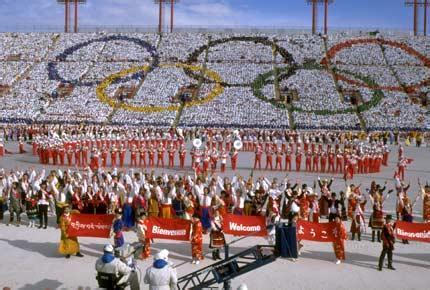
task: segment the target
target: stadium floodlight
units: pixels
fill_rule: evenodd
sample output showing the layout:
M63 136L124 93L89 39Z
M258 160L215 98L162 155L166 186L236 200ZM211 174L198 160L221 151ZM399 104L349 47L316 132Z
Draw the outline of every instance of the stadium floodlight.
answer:
M154 4L158 4L159 6L159 24L158 31L161 35L162 31L163 19L163 4L170 4L171 9L170 22L170 30L171 34L173 32L174 18L174 5L180 2L180 0L154 0Z
M334 2L334 0L307 0L305 1L309 4L307 5L312 5L312 33L315 34L316 32L316 27L317 9L317 5L324 5L324 34L327 35L328 29L328 6Z
M70 13L69 6L74 3L74 33L78 32L78 5L86 4L87 0L57 0L57 3L65 6L65 33L69 32L69 21Z
M406 0L404 4L408 7L413 7L414 9L414 20L413 18L414 25L413 23L414 31L414 36L418 36L418 11L419 7L423 7L424 8L423 33L425 37L427 34L427 8L430 7L430 0Z

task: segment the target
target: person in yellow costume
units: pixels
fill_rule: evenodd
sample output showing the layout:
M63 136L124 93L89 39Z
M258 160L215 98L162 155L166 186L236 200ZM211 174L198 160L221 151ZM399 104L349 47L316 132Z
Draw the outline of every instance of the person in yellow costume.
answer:
M71 222L71 215L70 208L65 206L63 215L60 218L59 224L61 232L61 237L60 244L58 250L60 254L64 255L68 260L72 254L76 254L77 257L83 257L83 256L80 252L79 241L78 243L77 237L69 237L67 233Z

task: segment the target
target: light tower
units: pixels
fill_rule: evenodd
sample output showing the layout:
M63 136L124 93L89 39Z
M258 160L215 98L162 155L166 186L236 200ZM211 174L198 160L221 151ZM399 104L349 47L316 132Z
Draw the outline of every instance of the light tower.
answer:
M430 0L406 0L404 4L408 7L412 6L414 10L414 17L413 22L414 36L418 36L418 12L420 7L424 7L423 32L424 36L428 35L427 34L427 8L430 7Z
M154 0L154 3L159 5L159 20L158 31L161 35L163 28L162 29L163 23L163 3L170 4L171 11L170 18L170 30L171 34L173 32L174 20L174 5L181 1L179 0Z
M317 23L316 25L317 19L317 6L320 5L324 5L324 34L326 35L328 31L328 6L334 2L334 0L306 0L309 5L312 5L312 33L314 34L316 33Z
M65 6L65 24L64 28L66 33L69 32L69 23L71 7L70 7L73 3L74 7L74 32L77 33L78 31L78 5L82 4L86 4L86 0L57 0L57 3Z

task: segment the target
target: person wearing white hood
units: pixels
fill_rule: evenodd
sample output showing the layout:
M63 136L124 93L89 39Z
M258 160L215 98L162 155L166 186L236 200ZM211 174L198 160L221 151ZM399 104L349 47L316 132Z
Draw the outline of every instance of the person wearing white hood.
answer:
M148 268L145 275L144 280L145 284L149 284L149 290L168 290L177 288L177 281L178 281L176 269L174 269L168 261L168 257L169 253L165 248L158 253L154 257L154 261L153 265Z

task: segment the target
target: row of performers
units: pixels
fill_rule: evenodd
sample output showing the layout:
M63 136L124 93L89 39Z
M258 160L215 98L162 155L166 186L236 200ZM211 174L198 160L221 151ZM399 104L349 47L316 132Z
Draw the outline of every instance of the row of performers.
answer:
M148 198L142 193L133 197L116 198L101 191L95 194L87 193L80 195L76 193L72 197L72 208L85 213L97 213L102 214L112 212L117 208L123 208L123 224L128 228L133 228L135 224L135 217L144 212L149 216L168 218L183 218L190 219L196 211L201 214L203 229L205 233L210 227L210 214L216 210L222 215L229 213L240 215L265 215L270 216L274 213L287 217L291 211L298 212L300 219L317 222L323 217L327 217L331 222L336 215L340 215L343 220L352 219L351 230L353 240L356 236L360 240L365 226L364 219L365 206L369 198L372 203L373 211L368 224L372 228L373 241L376 234L379 239L379 232L383 224L384 203L389 197L393 189L384 194L387 187L372 183L367 195L361 193L360 186L350 185L345 192L340 192L339 197L335 193L330 191L332 180L318 180L321 196L315 193L316 185L312 188L305 185L296 190L297 185L290 187L282 195L275 195L262 189L256 190L254 195L241 195L233 196L226 191L222 191L220 196L216 195L209 197L209 190L204 190L204 196L196 198L192 191L188 191L171 196L167 191L160 197L153 191ZM430 222L430 186L419 187L423 189L412 202L407 193L409 186L402 185L401 189L397 189L397 204L396 208L397 218L406 221L412 221L413 209L419 197L423 199L423 218L425 222Z
M93 149L91 153L86 147L66 150L62 146L56 147L43 146L38 149L39 160L41 164L66 165L71 166L84 167L89 166L93 169L108 167L109 156L111 167L125 167L127 158L131 167L167 167L171 168L175 167L175 161L179 159L179 167L184 169L187 152L183 144L178 150L173 147L167 149L161 146L157 148L133 147L130 151L122 147L118 149L112 148L110 152L106 149L99 150ZM293 154L290 150L284 152L279 148L275 151L269 148L265 153L265 170L293 171L292 163L294 159L295 170L300 172L303 158L306 172L343 173L352 178L354 173L363 174L380 172L382 166L387 166L387 160L383 154L374 153L358 154L347 151L321 151L309 152L297 151ZM237 169L238 150L234 149L229 152L225 150L202 150L193 148L190 152L192 168L199 172L216 171L220 162L220 171L224 173L229 158L232 170ZM256 148L254 163L254 169L261 170L263 152L260 146ZM405 163L401 163L402 170L398 171L404 173ZM166 151L169 159L165 162Z

